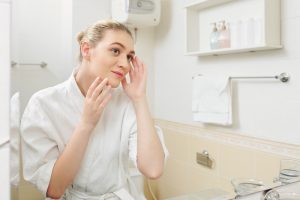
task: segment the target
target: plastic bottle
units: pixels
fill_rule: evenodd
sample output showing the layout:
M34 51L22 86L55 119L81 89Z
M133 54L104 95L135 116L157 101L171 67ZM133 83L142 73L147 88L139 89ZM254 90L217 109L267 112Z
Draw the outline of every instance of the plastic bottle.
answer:
M230 46L230 35L229 26L226 28L224 19L223 21L220 21L220 32L218 40L219 46L221 48L229 48Z
M241 35L242 21L240 20L235 20L230 22L230 43L231 48L235 48L236 49L241 47Z
M263 41L262 40L263 36L262 38L262 19L258 17L256 18L254 18L254 30L255 34L254 39L254 45L258 46L262 45Z
M212 31L210 35L210 47L212 50L220 48L219 47L218 39L219 35L219 34L216 23L214 22L215 23L211 23L212 27Z

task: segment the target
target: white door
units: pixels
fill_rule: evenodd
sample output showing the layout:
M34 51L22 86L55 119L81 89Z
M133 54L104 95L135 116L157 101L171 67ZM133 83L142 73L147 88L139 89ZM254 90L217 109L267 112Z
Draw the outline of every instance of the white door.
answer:
M1 187L0 198L2 200L9 200L10 196L9 179L9 146L8 142L9 138L9 99L10 77L10 58L9 54L10 50L10 0L0 0L0 46L0 161L1 165L0 170L0 189Z

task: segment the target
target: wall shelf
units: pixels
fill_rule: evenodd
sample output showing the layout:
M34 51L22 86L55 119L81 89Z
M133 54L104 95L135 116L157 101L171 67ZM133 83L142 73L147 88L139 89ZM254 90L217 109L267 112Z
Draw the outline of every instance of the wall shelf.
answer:
M276 49L282 48L280 34L280 0L199 0L191 4L190 4L185 7L185 55L207 56L214 55L218 55L258 51ZM229 22L236 20L244 20L250 18L261 18L261 41L258 45L245 46L237 48L224 48L211 50L209 45L211 29L210 24L222 20Z

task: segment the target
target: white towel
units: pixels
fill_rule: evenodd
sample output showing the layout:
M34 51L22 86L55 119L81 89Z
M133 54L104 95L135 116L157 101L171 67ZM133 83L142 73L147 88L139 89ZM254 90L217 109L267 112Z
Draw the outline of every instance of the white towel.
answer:
M11 186L16 187L20 186L19 185L20 178L19 169L20 165L19 161L20 151L19 147L20 145L20 119L21 115L20 102L20 93L18 92L11 97L10 104L10 159L10 180Z
M228 76L219 76L215 75L211 76L198 75L193 78L193 88L192 107L193 117L194 121L199 121L205 123L209 123L225 125L232 125L232 114L231 91L231 87L230 80Z

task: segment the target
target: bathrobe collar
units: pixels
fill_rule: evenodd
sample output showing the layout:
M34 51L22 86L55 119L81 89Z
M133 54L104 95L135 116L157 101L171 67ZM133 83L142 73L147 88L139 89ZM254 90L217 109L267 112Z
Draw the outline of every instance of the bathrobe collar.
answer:
M72 101L72 103L74 103L76 108L77 108L80 113L84 112L83 111L85 97L84 96L81 92L81 91L75 79L75 77L78 71L78 68L77 68L75 69L74 69L70 77L69 78L68 83L69 81L69 90Z

